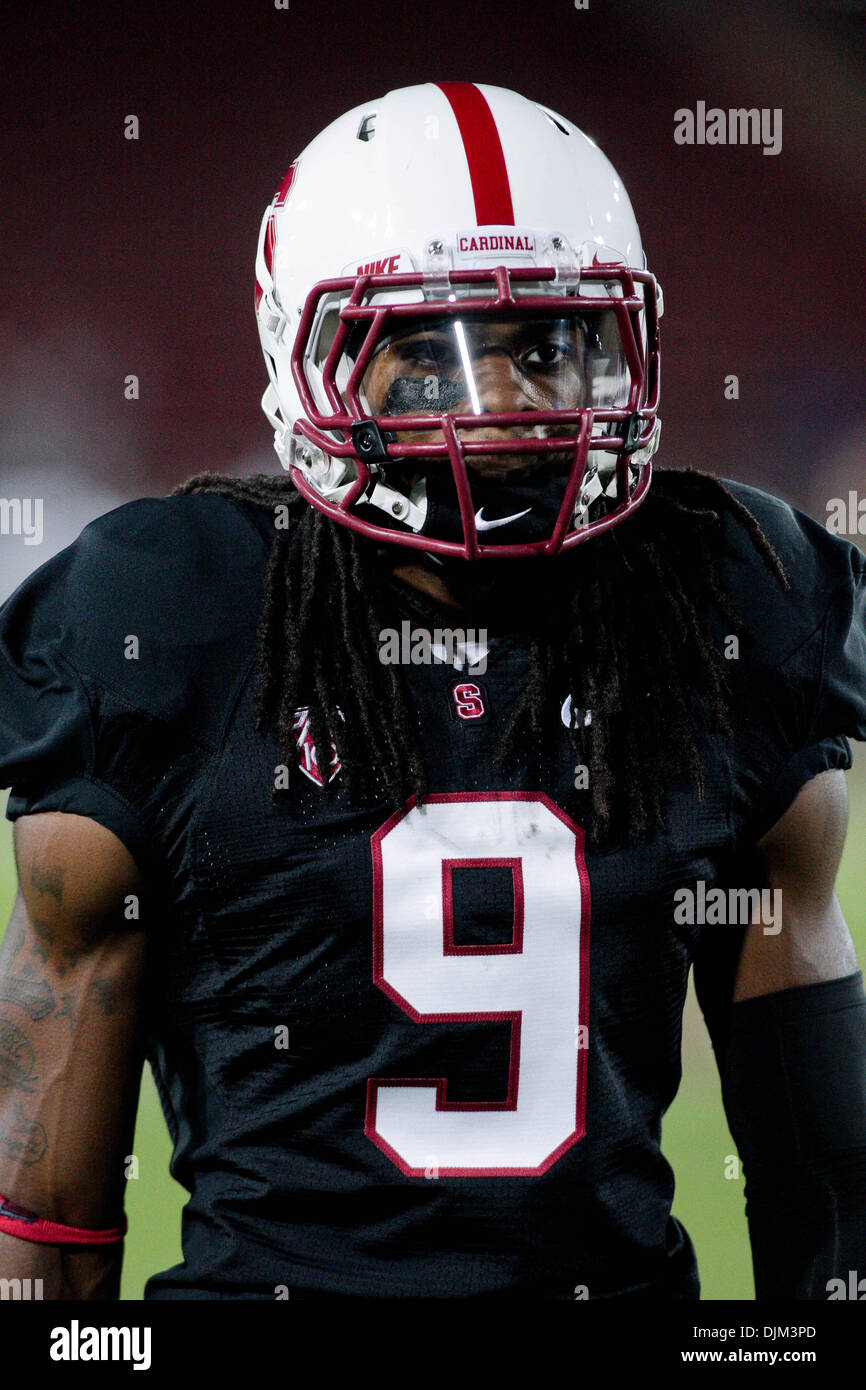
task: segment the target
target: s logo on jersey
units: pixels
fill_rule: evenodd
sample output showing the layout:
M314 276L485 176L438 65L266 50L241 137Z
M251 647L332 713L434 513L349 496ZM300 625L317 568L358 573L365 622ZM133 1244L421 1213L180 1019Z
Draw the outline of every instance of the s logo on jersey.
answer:
M451 699L449 706L453 718L460 722L486 723L488 715L487 702L483 688L477 681L458 681L451 687Z

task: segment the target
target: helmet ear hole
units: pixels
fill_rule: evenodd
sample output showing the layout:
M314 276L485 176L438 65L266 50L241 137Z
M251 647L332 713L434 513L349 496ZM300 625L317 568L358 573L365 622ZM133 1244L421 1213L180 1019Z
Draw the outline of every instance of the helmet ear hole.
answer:
M339 325L339 308L333 305L326 308L322 316L312 353L312 357L316 366L320 367L325 360L332 345Z
M332 304L323 312L312 353L313 361L317 367L321 367L328 355L340 324L339 304ZM368 333L368 324L358 321L350 329L343 347L343 356L354 361Z

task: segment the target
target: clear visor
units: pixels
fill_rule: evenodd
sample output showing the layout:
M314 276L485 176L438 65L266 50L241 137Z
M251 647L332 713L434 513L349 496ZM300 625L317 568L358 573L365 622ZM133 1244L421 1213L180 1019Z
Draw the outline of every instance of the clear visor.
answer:
M630 376L614 311L606 310L562 316L488 315L438 316L402 323L377 344L360 386L361 399L371 415L386 416L450 413L482 415L489 412L623 408L629 405ZM337 380L347 378L364 333L347 341L347 350L337 372Z

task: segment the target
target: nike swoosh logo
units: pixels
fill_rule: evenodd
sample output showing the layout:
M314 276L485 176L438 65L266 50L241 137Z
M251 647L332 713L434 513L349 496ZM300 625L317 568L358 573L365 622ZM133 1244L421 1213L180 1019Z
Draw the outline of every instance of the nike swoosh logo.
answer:
M476 526L479 531L485 531L505 525L526 515L531 511L530 507L519 513L499 519L485 519L483 516L483 506L475 513L475 520Z

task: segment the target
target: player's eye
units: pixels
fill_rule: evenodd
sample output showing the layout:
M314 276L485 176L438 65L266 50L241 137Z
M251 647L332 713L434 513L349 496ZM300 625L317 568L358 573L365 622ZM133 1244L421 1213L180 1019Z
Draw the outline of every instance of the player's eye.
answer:
M415 337L403 339L394 345L395 350L402 362L421 367L445 367L457 362L457 350L453 341L443 336L419 335Z
M548 369L578 362L577 348L573 339L549 338L533 345L522 354L522 359L526 364L537 368Z

